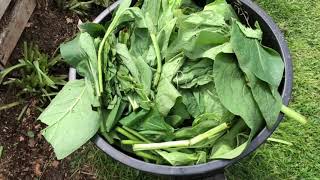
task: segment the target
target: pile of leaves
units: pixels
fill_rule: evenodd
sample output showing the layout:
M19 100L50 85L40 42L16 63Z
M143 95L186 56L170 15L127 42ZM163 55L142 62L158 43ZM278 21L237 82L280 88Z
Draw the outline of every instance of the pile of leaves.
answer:
M284 65L280 55L276 51L261 44L262 32L258 24L254 29L241 24L231 6L223 0L216 0L203 7L198 6L190 0L145 0L141 6L130 7L131 0L123 0L111 21L105 26L100 24L86 23L80 26L81 33L72 41L62 44L60 49L63 59L77 69L78 74L85 78L78 80L69 81L38 119L49 126L42 131L44 136L53 147L58 159L62 159L77 149L98 132L110 143L131 155L152 163L175 165L191 165L203 163L216 159L233 159L243 152L257 133L264 127L271 128L275 125L280 111L300 121L305 122L304 117L283 105L278 89L283 77Z

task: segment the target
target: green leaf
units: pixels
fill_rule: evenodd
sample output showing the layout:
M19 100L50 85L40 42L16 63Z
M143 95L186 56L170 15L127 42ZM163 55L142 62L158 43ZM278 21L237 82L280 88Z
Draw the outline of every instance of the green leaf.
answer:
M209 59L202 59L199 61L195 61L197 62L191 61L187 61L183 66L177 75L173 78L173 82L180 88L191 88L207 84L208 83L213 81L213 76L212 71L213 65L213 61Z
M232 113L241 117L246 123L252 131L252 134L256 134L259 129L263 126L264 122L263 118L257 104L254 99L250 89L245 80L244 75L238 66L235 57L231 54L219 54L216 58L214 66L215 85L219 99L224 106L226 108Z
M222 151L219 151L219 154L211 156L211 159L232 159L240 155L245 149L248 145L249 141L246 142L237 147L233 149L230 149L229 146L221 146ZM223 152L225 153L222 153Z
M159 17L161 14L161 1L163 0L151 0L153 1L147 0L146 2L145 0L141 8L142 13L146 16L148 15L148 18L150 18L151 22L158 22ZM156 26L158 25L156 24L155 24Z
M23 62L25 61L20 61L20 63L5 69L1 71L0 72L0 83L1 85L3 81L6 76L13 71L22 67L26 66L27 64Z
M170 109L174 106L177 98L181 96L180 94L172 84L171 82L173 77L174 77L180 68L183 64L185 59L184 58L183 54L178 54L178 55L174 57L170 60L164 64L157 90L157 93L155 99L156 106L161 114L165 116L169 113Z
M99 90L98 75L97 68L98 70L97 58L97 54L94 42L94 40L89 34L85 32L80 34L79 41L81 49L85 52L86 56L85 61L86 59L87 63L89 74L86 74L86 77L90 79L91 83L94 85L95 89L98 92ZM98 94L100 93L96 93Z
M86 57L86 55L80 45L80 34L79 34L72 40L68 42L60 44L60 51L63 58L65 62L77 69L77 71L80 75L85 76L88 70L88 68L86 63L84 60Z
M232 18L237 19L239 19L238 18L232 7L225 1L227 0L215 0L215 1L209 4L208 4L204 7L204 11L211 11L215 13L223 15L224 19L227 20L231 20Z
M207 153L204 151L199 151L197 152L198 156L198 159L196 163L197 164L202 164L207 162Z
M202 86L197 89L196 88L193 92L193 96L194 95L198 104L200 111L201 115L202 114L214 113L220 121L229 121L234 118L233 117L233 116L221 103L215 88L214 83L209 83L209 84Z
M183 123L185 119L184 120L181 116L177 115L169 115L166 117L165 118L166 123L167 123L171 126L175 128L179 126Z
M199 159L199 155L197 153L189 154L176 151L172 152L161 151L157 151L158 154L162 156L162 158L163 158L172 165L175 166L188 165L192 165L196 164L197 160Z
M127 116L121 119L119 122L123 125L131 128L132 127L136 125L138 123L140 123L149 112L150 111L147 111L143 109L139 111L137 111L139 112L135 111L131 113Z
M187 56L191 59L209 58L210 59L215 60L216 56L220 53L233 53L233 50L231 44L228 42L224 43L224 44L212 47L213 46L208 46L198 47L189 52L186 53L186 57Z
M116 48L117 52L121 59L123 64L127 67L130 72L137 82L138 82L142 83L147 94L151 93L150 92L152 77L152 72L150 67L145 62L141 57L135 57L131 56L131 55L126 46L127 45L121 44L117 44Z
M149 65L151 60L146 60L150 58L148 58L148 53L151 43L152 43L151 40L150 36L146 36L147 33L148 35L148 30L145 28L134 28L132 34L130 38L131 42L130 40L131 47L130 45L130 54L131 54L136 57L141 56L145 59L145 63L146 61ZM155 58L155 53L154 56L153 61ZM151 48L152 50L154 49L152 48Z
M49 126L41 132L46 139L53 147L58 159L63 159L84 144L98 131L100 123L100 118L98 112L92 110L92 104L96 103L92 86L85 82L85 80L76 80L72 81L69 81L53 100L44 112L40 115L39 120Z
M107 117L105 124L106 130L108 132L110 132L113 127L117 124L126 106L126 103L122 102L120 97L119 99L118 97L117 102L114 107L110 112Z
M179 29L178 31L178 35L175 39L170 45L166 54L166 59L170 58L178 53L182 51L191 56L193 51L196 51L196 49L201 48L209 49L213 46L220 45L228 41L229 39L229 27L225 22L223 16L218 14L215 14L209 11L202 11L200 12L191 14L191 15L181 17L178 21L177 25Z
M156 131L169 132L173 132L174 130L170 125L165 122L164 118L156 108L154 108L145 116L143 121L141 121L141 124L136 124L136 128L135 129L140 131L149 130Z
M262 35L263 35L262 31L259 26L258 21L256 24L257 29L248 28L244 26L244 25L237 21L236 22L242 32L246 37L255 39L262 40Z
M55 82L45 73L40 69L39 61L33 61L33 64L39 77L39 81L40 81L42 85L42 78L44 81L43 83L48 86L54 88L58 88L55 86Z
M248 85L250 86L253 96L258 105L261 112L266 122L268 128L271 129L276 122L280 112L282 105L282 99L279 93L276 88L272 87L268 84L266 82L262 81L254 76L251 72L250 72L246 70L244 71L247 76L249 83Z
M196 117L201 114L200 110L200 106L199 108L197 101L196 103L196 98L194 96L192 92L184 90L180 90L179 92L180 92L182 96L182 100L185 105L187 109L187 110L192 117Z
M101 24L89 22L85 22L87 23L83 23L79 25L80 32L82 33L87 32L91 36L95 38L100 37L102 37L105 33L106 29Z
M174 105L169 113L169 114L166 118L166 122L170 124L171 126L176 127L177 127L183 123L185 119L190 119L190 115L187 110L187 107L183 104L182 99L182 97L178 97L180 98L177 98L175 105Z
M271 86L278 87L283 77L284 65L280 55L275 51L269 48L263 47L258 40L246 37L239 27L239 23L233 22L231 36L231 44L239 62L240 66L243 71L247 70L251 72L258 78L270 84Z
M255 75L255 71L247 65L244 58L250 58L242 55L248 49L244 48L240 50L240 46L235 42L237 39L231 38L231 42L235 48L236 55L240 57L239 60L240 67L245 74L249 81L248 85L250 86L253 96L258 105L261 112L266 122L267 127L271 129L275 123L280 112L282 104L282 100L280 95L277 90L279 84L269 84L265 81L260 80L258 76ZM268 69L274 67L282 76L275 74L271 74L271 76L275 76L273 78L280 82L282 78L283 68L283 64L280 55L276 56L275 55L273 60L270 55L261 53L258 57L254 56L250 59L253 60L254 57L261 59L259 60L264 62L268 61L270 65L269 66L262 64L262 68L266 68ZM247 35L253 29L247 28L238 23L233 25L234 29L233 30L234 36L242 36L244 39L243 34L244 30L242 30L242 34L239 29L245 29ZM263 50L263 47L259 47ZM260 62L256 62L257 64Z

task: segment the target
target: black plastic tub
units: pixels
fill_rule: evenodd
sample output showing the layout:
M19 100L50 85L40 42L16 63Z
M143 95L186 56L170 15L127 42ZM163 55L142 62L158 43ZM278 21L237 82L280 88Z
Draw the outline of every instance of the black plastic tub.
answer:
M109 144L98 134L91 140L104 152L116 160L128 166L146 172L158 175L181 177L195 178L212 176L223 171L223 169L233 164L248 155L255 150L266 141L269 136L273 133L283 118L283 114L279 114L277 122L271 130L264 128L253 140L248 148L238 157L232 160L216 160L203 164L191 166L173 166L159 165L148 163L130 156ZM290 54L287 45L281 32L277 25L273 21L263 10L254 3L249 0L231 1L230 2L244 23L248 23L253 25L255 21L258 21L264 33L263 40L263 44L277 50L281 55L285 65L285 73L279 91L281 93L284 105L288 105L290 99L292 87L292 80L293 76L292 71L292 64ZM94 22L101 22L106 15L106 12L103 13ZM72 71L70 74L74 76L76 71Z

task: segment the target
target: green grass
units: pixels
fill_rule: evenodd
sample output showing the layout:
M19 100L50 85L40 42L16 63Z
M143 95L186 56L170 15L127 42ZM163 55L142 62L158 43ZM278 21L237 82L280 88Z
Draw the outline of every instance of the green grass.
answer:
M284 32L290 48L293 60L294 68L294 81L293 96L289 106L302 113L308 118L309 122L307 125L302 125L290 119L285 119L272 137L285 140L293 143L293 146L269 142L263 145L248 157L226 170L229 179L320 179L320 132L319 128L320 116L320 16L320 4L318 0L257 0L255 1L269 13ZM156 177L134 170L118 163L105 155L95 148L90 145L81 153L74 158L73 167L78 168L86 164L92 166L96 175L100 179L157 179Z

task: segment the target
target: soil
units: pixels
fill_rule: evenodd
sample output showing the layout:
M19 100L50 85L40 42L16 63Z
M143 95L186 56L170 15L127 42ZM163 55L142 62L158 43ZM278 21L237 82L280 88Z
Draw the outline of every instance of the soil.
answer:
M39 114L39 112L36 107L38 103L36 99L32 98L27 98L27 103L15 107L7 110L0 111L0 146L3 146L4 150L0 159L0 179L67 179L71 176L77 179L88 179L85 177L81 177L71 171L70 164L70 157L60 162L56 159L51 147L41 135L41 131L45 126L36 120ZM10 59L10 64L14 64L22 55L23 41L32 42L38 45L41 51L51 55L55 53L60 43L72 38L77 31L77 25L79 18L75 15L69 12L61 11L56 7L52 0L38 0L38 4L36 9L30 19L27 26L22 35ZM18 90L12 87L4 86L0 86L0 106L20 100L16 95ZM29 105L23 118L19 121L17 120L19 115L25 104ZM54 73L67 74L67 65L63 65Z
M70 39L74 36L77 31L77 25L79 18L71 12L65 11L60 11L52 0L47 1L49 2L44 1L44 3L38 3L36 9L33 13L17 45L10 58L10 63L14 64L22 55L23 42L25 41L29 43L33 42L39 46L40 51L46 53L51 56L56 53L58 48L61 43L66 41Z

